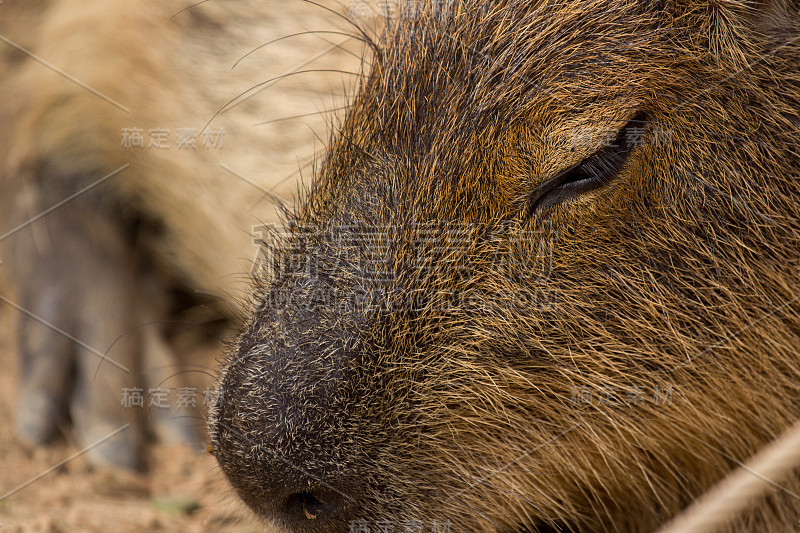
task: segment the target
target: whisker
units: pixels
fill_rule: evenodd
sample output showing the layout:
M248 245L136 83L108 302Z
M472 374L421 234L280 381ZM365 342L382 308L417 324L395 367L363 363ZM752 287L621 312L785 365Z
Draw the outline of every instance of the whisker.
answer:
M204 3L210 0L200 0L200 1L190 5L182 9L170 17L170 20L174 19L177 16L185 11Z
M358 37L357 35L353 35L342 31L312 30L310 31L299 32L274 39L268 42L254 48L238 59L234 63L231 67L231 71L243 60L255 52L271 44L290 38L303 35L312 34L318 34L322 33L339 35L343 35L349 38L357 39L363 42L363 38ZM325 40L326 43L333 44L329 41Z
M306 69L308 70L291 71L257 84L244 91L223 105L208 121L199 132L203 133L210 124L216 117L225 112L246 101L262 90L281 80L294 75L313 73L329 72L359 76L364 76L360 73L356 73L339 69ZM302 67L332 50L332 48L311 58L306 62L300 66Z
M363 38L362 40L376 52L378 51L378 46L372 39L363 29L363 28L348 17L328 7L311 0L301 0L307 3L314 5L342 19L356 29L357 29Z
M345 48L340 44L334 43L329 40L317 35L317 37L324 42L329 44L342 51L354 57L360 61L363 61L363 57ZM363 42L363 39L360 39L355 36L351 36L357 39ZM336 33L334 32L315 32L318 33Z
M100 370L100 366L118 341L127 335L133 332L148 326L163 324L181 324L199 328L218 340L220 343L225 341L203 325L189 321L177 320L155 320L139 324L124 331L117 336L104 352L104 358L97 366L92 380L96 380Z
M266 121L253 124L252 127L265 125L274 123L282 121L295 119L318 115L328 112L332 112L348 109L351 107L348 105L325 110L322 110L310 113L295 115Z

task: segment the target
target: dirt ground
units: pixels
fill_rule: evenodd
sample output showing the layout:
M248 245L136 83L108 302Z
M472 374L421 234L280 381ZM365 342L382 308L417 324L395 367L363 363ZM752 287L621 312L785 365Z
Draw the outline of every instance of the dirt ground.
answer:
M92 468L80 454L69 427L62 428L61 438L48 447L29 449L14 437L15 395L19 365L13 332L19 311L0 302L0 495L0 533L35 532L68 532L209 531L240 532L266 530L238 500L208 451L154 443L147 451L147 470L142 473ZM236 110L239 122L248 124L260 136L258 157L242 162L234 142L228 151L219 153L220 163L264 185L286 200L296 192L300 165L313 159L327 137L327 117L313 113L341 106L353 81L342 74L328 72L289 77L273 83ZM357 70L360 43L352 41L338 47L343 37L330 34L323 39L315 36L288 39L253 53L248 70L238 67L237 79L226 91L232 99L248 87L295 69L324 69ZM314 7L300 1L274 1L276 8L252 41L256 44L294 33L316 29L330 29L334 16ZM215 344L182 356L196 367L213 368L223 348ZM209 386L210 378L201 371L191 374L189 382L201 392ZM243 208L254 209L265 196L253 189L252 203ZM197 401L200 410L189 415L203 428L202 401ZM348 5L324 1L339 13L347 15ZM224 123L236 140L235 123ZM236 53L225 59L229 64L238 58Z
M116 532L123 533L144 531L171 532L247 532L264 531L264 528L236 498L210 453L185 447L155 444L147 450L147 473L92 468L81 456L69 459L81 449L71 440L69 428L64 428L62 439L48 447L30 449L15 439L13 429L14 396L18 363L8 330L0 338L0 364L4 370L0 377L0 497L13 492L0 501L0 533ZM0 312L0 320L4 327L14 323L13 311L5 307ZM213 350L196 355L208 360Z

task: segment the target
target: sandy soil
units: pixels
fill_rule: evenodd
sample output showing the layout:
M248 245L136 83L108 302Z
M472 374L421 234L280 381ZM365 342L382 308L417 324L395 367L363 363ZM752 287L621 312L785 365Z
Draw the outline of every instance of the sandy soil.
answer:
M214 531L227 532L246 532L263 531L265 527L252 517L251 513L239 502L210 454L185 447L154 444L147 452L148 472L141 473L93 468L80 456L72 458L81 449L71 440L69 428L64 428L62 439L45 448L30 449L17 441L13 435L14 394L18 364L11 336L4 330L0 347L0 364L5 371L0 376L0 496L0 533L42 532L47 533L74 532L108 532L123 533L143 531L184 532ZM11 310L4 308L0 314L0 321L6 327L15 321Z

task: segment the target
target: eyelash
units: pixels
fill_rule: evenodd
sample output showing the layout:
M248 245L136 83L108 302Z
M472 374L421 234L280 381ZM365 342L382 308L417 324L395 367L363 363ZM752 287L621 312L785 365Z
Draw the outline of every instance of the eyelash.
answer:
M634 128L643 128L646 123L646 112L640 111L619 131L615 140L608 146L602 148L595 153L576 164L562 171L535 188L529 195L526 203L527 207L526 217L530 217L537 210L556 206L568 200L601 188L608 184L615 178L626 162L636 143L631 141L632 137L631 133Z

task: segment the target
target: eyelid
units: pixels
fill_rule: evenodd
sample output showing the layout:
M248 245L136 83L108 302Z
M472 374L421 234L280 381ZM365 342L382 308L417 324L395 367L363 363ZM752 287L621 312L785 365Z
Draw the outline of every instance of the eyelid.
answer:
M638 143L638 139L632 138L631 134L634 128L642 128L646 125L647 115L644 111L639 111L619 130L614 141L573 165L561 171L535 188L529 196L527 203L528 207L526 217L530 217L538 208L557 205L571 196L576 196L600 188L611 181L619 172L624 165L630 152ZM577 185L585 181L584 187L579 190L568 190L569 185ZM559 195L559 189L563 189Z

